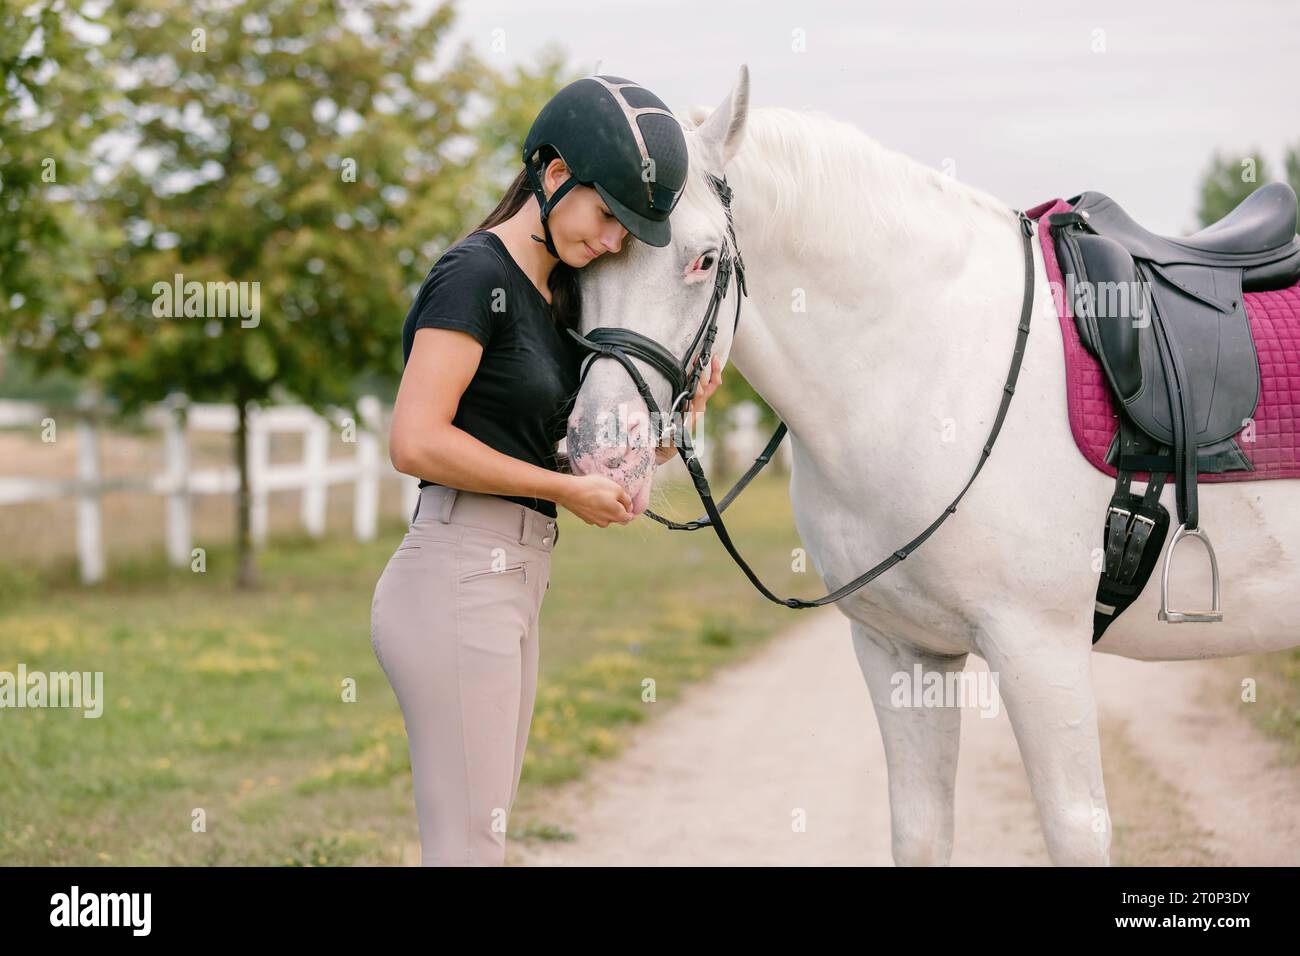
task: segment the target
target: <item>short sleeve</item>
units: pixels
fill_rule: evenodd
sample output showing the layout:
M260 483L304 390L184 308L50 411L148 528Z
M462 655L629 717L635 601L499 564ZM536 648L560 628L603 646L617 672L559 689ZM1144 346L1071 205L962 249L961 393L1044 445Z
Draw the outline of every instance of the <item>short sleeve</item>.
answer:
M414 306L414 328L448 328L467 332L486 348L502 316L502 310L496 304L504 301L505 280L502 275L499 261L491 250L480 245L461 245L448 249L434 266L421 288Z

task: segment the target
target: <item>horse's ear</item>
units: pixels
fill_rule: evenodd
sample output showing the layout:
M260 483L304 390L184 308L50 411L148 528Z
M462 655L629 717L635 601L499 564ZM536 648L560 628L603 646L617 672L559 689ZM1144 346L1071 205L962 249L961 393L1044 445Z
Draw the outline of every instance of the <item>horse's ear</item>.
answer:
M735 85L719 106L705 117L700 118L697 132L702 142L717 155L724 169L738 151L743 140L748 109L749 83L747 64L742 64ZM692 119L698 111L692 110Z

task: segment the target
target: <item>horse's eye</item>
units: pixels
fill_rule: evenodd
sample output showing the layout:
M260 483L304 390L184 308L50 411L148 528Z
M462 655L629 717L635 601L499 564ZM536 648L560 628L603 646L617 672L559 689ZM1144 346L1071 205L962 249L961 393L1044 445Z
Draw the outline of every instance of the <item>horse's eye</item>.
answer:
M714 255L711 253L705 253L699 261L699 269L706 271L712 267L714 260Z

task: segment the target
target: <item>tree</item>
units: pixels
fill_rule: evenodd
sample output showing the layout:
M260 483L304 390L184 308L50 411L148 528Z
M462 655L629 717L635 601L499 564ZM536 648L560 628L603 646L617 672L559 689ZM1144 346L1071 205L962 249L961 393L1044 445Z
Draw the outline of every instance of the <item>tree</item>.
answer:
M497 204L504 189L522 168L522 146L532 122L545 104L560 88L579 78L568 67L564 53L553 45L540 50L533 68L515 67L505 74L493 76L491 84L482 90L486 111L475 125L475 132L481 148L477 165L483 173L473 198L474 204L487 212Z
M91 208L94 242L85 248L93 268L94 294L75 304L68 322L28 312L25 347L51 367L64 364L100 386L125 414L178 390L200 401L233 402L240 411L235 453L239 471L236 544L239 585L255 584L246 457L248 409L289 396L324 411L331 405L357 414L354 383L365 375L400 375L400 325L412 292L438 252L461 233L484 192L479 164L496 146L481 146L470 126L476 94L508 88L464 46L436 76L431 65L455 15L448 4L419 19L408 0L371 4L333 0L248 0L242 3L166 0L120 0L103 15L110 36L101 45L106 81L119 93L111 106L127 156L113 165Z
M1271 180L1266 162L1258 149L1238 157L1216 153L1211 160L1209 168L1203 176L1200 203L1197 214L1201 227L1217 221L1234 208L1260 185Z
M34 340L34 326L49 326L68 314L92 275L84 258L77 255L78 247L91 241L89 226L80 212L87 194L90 167L89 152L94 141L112 128L104 111L108 89L103 58L94 41L100 4L81 4L42 0L33 3L0 5L0 375L28 377L28 367L13 370L7 356Z

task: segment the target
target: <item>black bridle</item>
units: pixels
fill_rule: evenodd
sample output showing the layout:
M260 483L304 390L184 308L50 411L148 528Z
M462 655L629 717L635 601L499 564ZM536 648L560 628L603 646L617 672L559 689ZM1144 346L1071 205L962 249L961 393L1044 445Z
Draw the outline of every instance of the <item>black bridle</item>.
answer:
M570 328L569 334L592 353L581 375L579 386L596 360L610 357L624 365L654 420L665 421L647 385L630 356L642 359L666 377L674 390L668 421L657 438L660 443L669 435L681 435L677 447L707 514L685 524L676 522L646 510L648 516L672 530L692 531L711 526L726 550L758 591L771 601L793 609L816 607L835 602L861 588L906 558L923 543L952 514L988 458L1007 413L1024 354L1032 309L1034 282L1032 247L1033 223L1023 212L1017 211L1023 238L1024 262L1024 291L1016 341L999 409L977 465L963 488L938 518L912 540L872 568L837 589L815 600L778 597L763 584L734 546L720 515L771 459L788 430L782 421L752 465L718 504L713 501L712 492L686 428L676 429L677 422L682 421L704 370L708 368L717 331L717 315L733 274L732 250L738 291L733 335L739 324L742 298L747 295L741 256L735 237L731 208L732 191L724 178L707 175L725 210L730 247L720 249L714 288L703 321L681 361L656 341L631 330L611 327L592 329L585 337ZM690 359L702 342L702 348L696 360Z
M666 348L649 337L625 328L605 327L593 329L585 336L570 328L568 333L593 355L588 358L579 380L579 387L598 358L612 358L620 362L628 372L651 414L651 421L661 423L654 444L659 445L676 432L677 422L685 415L703 373L709 366L718 327L718 314L734 269L738 288L733 334L739 323L742 297L747 294L742 261L735 238L730 205L732 193L724 178L707 175L725 210L730 247L724 246L719 252L714 288L702 322L680 361ZM646 382L630 357L642 359L662 374L671 385L673 397L665 416L656 403ZM735 250L734 265L731 256L731 250Z

